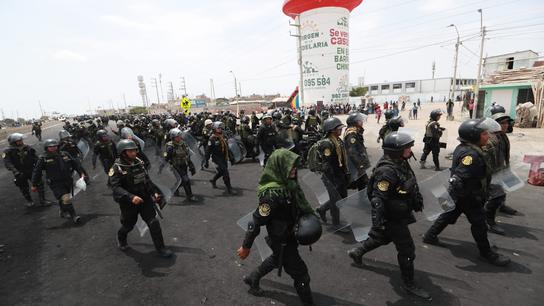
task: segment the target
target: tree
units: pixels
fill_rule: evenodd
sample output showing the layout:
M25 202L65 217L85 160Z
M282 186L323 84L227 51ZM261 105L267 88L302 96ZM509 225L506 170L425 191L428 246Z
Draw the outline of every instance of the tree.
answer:
M147 114L148 112L147 108L142 106L138 106L130 109L129 113L132 114Z
M368 91L368 87L354 87L350 92L350 97L358 97L366 95L366 94Z

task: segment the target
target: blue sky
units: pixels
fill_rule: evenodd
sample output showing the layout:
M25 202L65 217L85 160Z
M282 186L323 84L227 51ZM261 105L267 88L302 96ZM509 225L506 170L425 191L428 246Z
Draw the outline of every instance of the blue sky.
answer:
M39 115L38 100L48 112L80 113L92 108L123 105L122 93L130 105L140 105L136 76L141 74L145 78L152 103L156 98L151 93L150 78L162 73L164 91L169 80L179 89L181 75L186 78L188 92L192 95L210 92L209 78L214 78L216 97L234 95L231 69L241 82L243 94L258 93L280 93L287 96L297 84L296 40L289 36L289 18L282 14L282 0L200 1L95 0L91 1L67 0L0 0L0 23L2 38L0 42L1 94L0 106L6 117L13 117L17 110L21 116L32 117ZM485 25L491 30L485 44L485 54L493 55L520 50L531 49L544 55L544 2L536 0L366 0L352 13L350 22L351 64L350 71L351 83L356 83L359 76L365 76L367 82L430 78L432 61L436 61L438 78L452 75L455 30L446 26L454 22L465 39L460 52L459 77L475 77L477 69L479 19L478 8L483 8Z

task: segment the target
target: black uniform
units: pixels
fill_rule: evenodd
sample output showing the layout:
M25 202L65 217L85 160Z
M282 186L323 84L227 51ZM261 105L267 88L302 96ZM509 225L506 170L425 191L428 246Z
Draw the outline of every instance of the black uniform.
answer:
M424 142L424 146L423 153L421 157L420 162L423 169L428 154L432 152L433 160L435 166L435 170L440 170L439 157L440 147L440 143L439 141L444 129L440 127L439 121L431 120L427 123L425 135L423 140Z
M40 142L42 139L42 135L41 137L42 131L42 127L41 129L42 124L38 122L34 122L32 126L32 134L36 136L36 137Z
M32 185L35 186L42 184L42 172L46 171L46 180L48 184L59 204L61 216L64 216L66 212L73 218L77 217L72 202L71 194L73 190L73 181L72 174L74 171L78 172L80 176L84 175L84 171L78 161L66 153L59 150L55 153L47 152L40 156L33 171L32 178Z
M351 163L350 171L357 171L357 175L358 179L354 183L355 187L359 190L363 189L367 186L368 180L368 176L365 170L371 167L366 148L364 144L364 139L363 135L364 129L359 129L356 127L349 127L345 133L344 141L346 149L348 159L348 163Z
M132 162L121 157L116 159L112 167L109 172L109 183L113 191L113 198L119 205L121 212L121 216L120 220L122 225L118 232L118 239L120 244L126 246L128 233L132 230L137 221L139 215L149 228L151 237L155 247L158 251L163 250L165 246L159 221L156 218L155 203L153 197L154 193L160 193L160 191L152 182L147 173L144 161L138 158ZM142 204L136 205L131 202L135 195L143 200Z
M257 147L260 146L264 153L264 161L265 165L269 157L272 153L278 146L277 142L277 138L278 132L277 134L276 128L273 124L269 125L262 124L260 127L257 134Z
M230 153L228 145L226 140L222 134L218 134L214 133L209 139L208 146L208 150L206 154L206 161L211 157L213 162L217 165L217 172L215 176L210 181L215 189L216 185L216 181L221 177L222 177L228 192L231 193L232 189L228 167L228 161L233 159Z
M239 125L238 130L238 135L240 135L241 140L244 145L246 149L247 155L252 158L255 159L256 156L254 146L255 148L255 137L252 132L252 130L249 125L250 124L246 123L243 122Z
M321 123L321 121L319 117L313 115L309 115L305 122L305 131L308 132L318 132L319 128L318 128Z
M465 214L471 225L471 231L474 239L482 256L487 258L492 252L487 236L487 228L485 215L483 207L488 195L488 188L491 177L491 169L484 152L478 146L468 143L460 143L454 151L451 172L452 179L450 180L449 192L455 202L456 206L454 210L441 214L424 236L424 240L431 241L437 237L449 224L454 224L461 214Z
M108 139L107 141L103 141L99 140L95 143L93 150L92 163L94 169L96 166L96 161L98 157L102 165L105 173L108 173L117 157L117 152L116 147L112 140Z
M159 126L152 126L152 127L149 131L149 133L155 144L155 153L157 156L161 154L160 153L165 135L164 130Z
M319 143L319 147L318 149L323 159L323 171L322 180L328 192L330 200L316 210L320 215L322 219L325 219L325 212L330 209L333 225L340 225L340 214L336 202L346 197L347 197L347 190L349 182L349 173L347 167L347 157L343 141L332 134Z
M206 153L208 150L208 144L210 136L213 134L213 129L212 131L211 127L204 126L203 130L202 131L202 140L200 144L203 148L205 157L206 157ZM209 166L209 155L207 158L203 158L202 162L201 163L201 169L205 168L204 167L208 168Z
M394 243L398 253L397 257L403 280L407 285L414 284L414 271L415 247L408 225L415 222L413 211L421 211L423 207L423 201L419 191L415 175L407 161L403 159L393 159L386 154L377 163L369 182L368 196L371 202L373 227L369 233L369 237L362 243L362 247L350 251L350 256L360 258L364 254L383 245Z
M184 189L186 197L190 200L193 196L191 186L191 182L188 175L187 169L189 169L192 175L196 174L195 167L190 158L190 154L189 149L185 142L182 140L178 142L171 141L166 144L166 150L164 154L165 160L172 165L175 170L180 175L181 179L181 185ZM177 189L176 191L176 195L180 195ZM161 164L161 169L163 166Z
M270 195L259 198L259 206L253 214L253 221L249 224L244 241L242 246L247 249L251 248L255 238L259 235L261 226L266 226L268 234L267 238L267 242L273 252L271 256L265 259L261 264L249 277L252 281L258 280L279 266L281 261L281 267L294 279L294 286L299 296L305 305L313 305L311 290L309 285L310 279L307 266L300 256L298 250L298 244L294 234L294 226L296 225L300 212L297 205L290 197L280 194Z
M6 168L14 174L14 184L18 187L25 198L30 203L32 200L30 193L28 181L32 179L32 174L35 164L37 163L38 157L35 150L31 147L27 145L24 145L20 147L14 146L10 146L4 150L2 157ZM37 185L41 202L45 201L45 192L43 183L40 181Z
M82 153L81 151L74 142L70 139L64 139L60 141L59 147L59 151L62 151L68 154L73 158L78 160L80 163L82 159Z
M259 119L254 112L251 116L251 129L254 130L256 129L259 124Z

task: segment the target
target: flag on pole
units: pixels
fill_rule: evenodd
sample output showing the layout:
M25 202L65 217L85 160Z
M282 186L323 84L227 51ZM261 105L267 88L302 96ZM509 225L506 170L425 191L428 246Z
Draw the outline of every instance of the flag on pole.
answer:
M300 108L300 98L298 87L298 85L291 95L288 100L289 105L290 105L293 110L296 110Z

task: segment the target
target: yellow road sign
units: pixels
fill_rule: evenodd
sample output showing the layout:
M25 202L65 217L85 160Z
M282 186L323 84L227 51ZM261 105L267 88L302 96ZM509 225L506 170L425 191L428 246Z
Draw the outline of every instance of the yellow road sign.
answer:
M189 98L185 97L181 100L180 105L180 107L184 110L186 114L188 114L190 110L191 106L191 102Z

